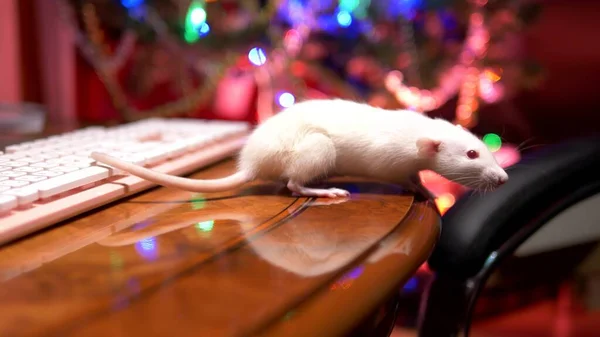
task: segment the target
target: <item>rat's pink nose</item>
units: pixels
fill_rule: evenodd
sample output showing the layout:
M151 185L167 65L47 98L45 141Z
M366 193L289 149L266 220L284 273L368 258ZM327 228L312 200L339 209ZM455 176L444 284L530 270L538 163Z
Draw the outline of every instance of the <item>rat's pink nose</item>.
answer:
M499 179L498 177L497 184L499 186L505 184L507 181L507 179L500 177Z

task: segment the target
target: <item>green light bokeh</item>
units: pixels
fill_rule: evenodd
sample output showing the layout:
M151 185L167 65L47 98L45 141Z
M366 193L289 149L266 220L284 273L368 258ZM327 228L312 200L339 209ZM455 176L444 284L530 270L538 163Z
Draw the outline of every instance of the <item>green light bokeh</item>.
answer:
M500 137L498 135L493 133L488 133L490 134L486 134L483 138L483 141L489 149L490 151L494 152L498 151L501 147L502 145L502 141Z
M212 230L214 226L214 220L212 220L208 221L198 222L195 226L198 230L204 232L208 232Z

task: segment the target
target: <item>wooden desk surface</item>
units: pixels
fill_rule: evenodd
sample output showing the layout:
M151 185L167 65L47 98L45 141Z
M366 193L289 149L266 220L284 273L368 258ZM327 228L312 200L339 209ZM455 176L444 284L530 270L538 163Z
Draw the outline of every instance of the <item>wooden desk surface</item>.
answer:
M158 188L89 213L0 249L0 336L111 336L298 336L335 336L345 333L397 291L427 257L439 234L439 216L430 202L418 202L395 186L363 181L342 179L338 184L354 193L350 200L338 203L290 196L281 185L255 183L233 192L200 195L164 188ZM233 162L224 162L192 176L205 178L222 176L234 170Z

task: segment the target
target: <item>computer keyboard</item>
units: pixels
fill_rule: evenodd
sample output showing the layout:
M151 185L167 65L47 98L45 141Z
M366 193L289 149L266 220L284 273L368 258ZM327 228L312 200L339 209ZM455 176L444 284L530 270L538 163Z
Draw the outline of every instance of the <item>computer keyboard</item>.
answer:
M2 244L121 198L147 189L156 185L137 177L124 174L119 170L97 162L88 156L95 151L104 152L127 161L148 167L161 172L177 175L186 174L234 155L242 147L251 125L243 122L202 120L196 119L148 119L113 127L90 127L33 141L8 146L0 154L0 244Z

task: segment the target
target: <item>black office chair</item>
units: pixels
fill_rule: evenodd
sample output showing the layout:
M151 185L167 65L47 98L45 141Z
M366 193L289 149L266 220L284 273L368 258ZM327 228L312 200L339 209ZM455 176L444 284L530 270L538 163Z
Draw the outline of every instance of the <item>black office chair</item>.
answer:
M488 278L502 260L510 255L528 238L562 211L600 192L600 136L572 141L567 143L550 146L526 157L518 164L508 169L510 181L494 192L486 195L470 194L460 199L443 217L441 237L428 262L435 275L424 297L419 326L419 337L444 337L457 336L461 330L464 336L468 337L472 314L476 302Z

